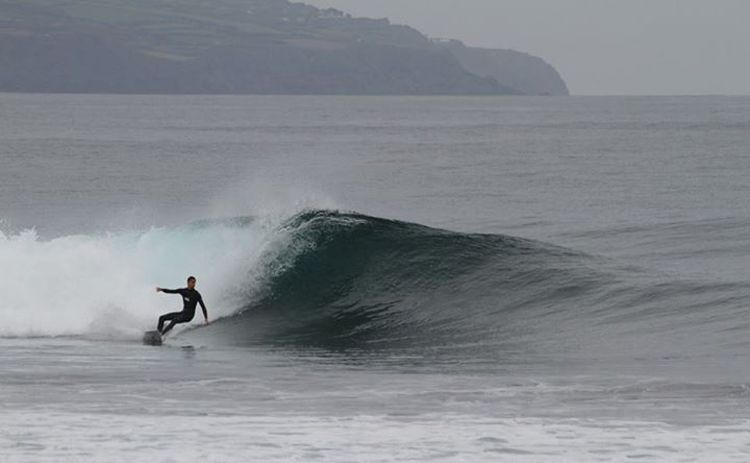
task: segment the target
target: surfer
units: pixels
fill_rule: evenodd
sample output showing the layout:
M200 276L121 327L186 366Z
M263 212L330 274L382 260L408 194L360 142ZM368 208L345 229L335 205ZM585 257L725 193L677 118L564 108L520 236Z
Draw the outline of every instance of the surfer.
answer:
M187 323L191 321L194 317L197 303L201 305L202 310L206 324L209 324L207 310L200 293L195 289L196 279L193 275L187 278L187 288L171 290L157 287L156 292L163 292L169 294L180 294L183 299L183 310L180 312L169 313L161 316L158 321L158 330L161 335L168 333L176 324ZM163 330L164 322L170 321L169 325Z

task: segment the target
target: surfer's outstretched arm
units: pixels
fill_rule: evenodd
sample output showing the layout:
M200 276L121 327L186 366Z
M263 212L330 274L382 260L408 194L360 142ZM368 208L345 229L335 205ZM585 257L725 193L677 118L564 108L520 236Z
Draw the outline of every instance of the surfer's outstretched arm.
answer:
M169 294L179 294L180 291L177 289L171 290L173 289L168 289L157 287L156 290L158 292L163 292Z
M202 310L206 324L210 323L209 322L208 316L207 313L207 309L202 298L202 296L200 296L200 297L198 300L199 303L202 309Z

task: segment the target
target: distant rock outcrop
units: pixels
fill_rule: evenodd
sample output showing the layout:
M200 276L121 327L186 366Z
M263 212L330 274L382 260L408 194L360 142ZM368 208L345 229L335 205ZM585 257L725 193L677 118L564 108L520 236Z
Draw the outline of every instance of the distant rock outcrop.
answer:
M19 92L224 94L473 94L567 94L567 89L555 70L540 59L516 52L471 49L458 42L435 43L411 27L394 25L384 19L355 18L335 9L320 10L312 6L280 0L211 0L99 0L95 2L84 0L5 0L0 3L0 91Z
M504 49L490 49L467 47L459 41L439 41L438 44L450 50L466 70L474 74L483 77L490 77L507 86L513 88L526 95L542 95L565 96L569 95L569 89L557 70L541 58L517 51Z

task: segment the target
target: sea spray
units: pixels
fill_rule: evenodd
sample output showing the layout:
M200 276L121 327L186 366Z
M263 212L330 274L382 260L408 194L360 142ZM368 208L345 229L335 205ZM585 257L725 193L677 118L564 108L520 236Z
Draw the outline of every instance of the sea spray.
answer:
M41 240L33 229L14 234L0 234L0 263L3 273L0 283L0 318L0 336L117 335L138 336L143 329L152 325L159 313L180 308L180 301L159 296L154 291L155 286L183 286L188 273L199 277L199 287L205 296L212 318L228 315L233 310L232 299L239 285L245 287L252 284L248 279L255 260L269 243L270 232L277 227L267 222L248 219L236 219L223 221L206 221L175 228L152 228L147 230L93 235L64 236L49 240Z

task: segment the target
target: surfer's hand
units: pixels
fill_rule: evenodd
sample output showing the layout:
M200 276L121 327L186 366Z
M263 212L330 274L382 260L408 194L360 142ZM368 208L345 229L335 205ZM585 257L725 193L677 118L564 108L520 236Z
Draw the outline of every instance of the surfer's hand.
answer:
M205 325L210 325L210 323L208 319L205 319Z
M156 287L156 291L157 293L162 291L162 288L158 287Z

